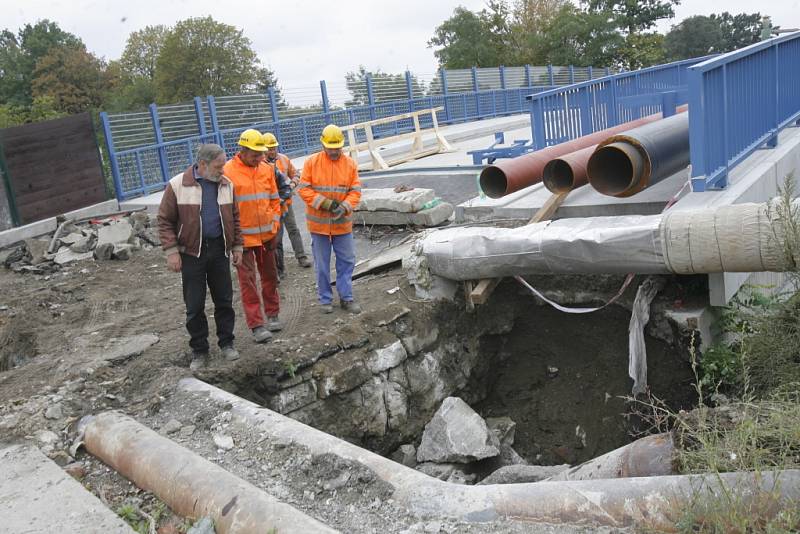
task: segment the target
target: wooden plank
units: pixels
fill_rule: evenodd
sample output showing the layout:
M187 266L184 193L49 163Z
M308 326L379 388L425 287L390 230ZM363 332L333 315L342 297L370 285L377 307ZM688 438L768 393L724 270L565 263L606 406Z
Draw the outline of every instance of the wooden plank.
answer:
M534 215L527 224L532 224L551 219L557 210L562 204L569 193L570 192L565 192L561 193L553 193L550 197Z
M400 120L411 118L415 116L430 114L434 114L439 111L443 110L445 108L441 107L432 108L399 114L388 117L385 117L344 126L340 127L343 131L352 130L360 128L363 128L368 125L374 126L377 125L386 124Z
M469 295L469 300L474 304L483 304L487 302L489 297L501 280L501 278L495 278L493 279L484 279L479 281Z
M483 279L478 281L473 290L467 293L468 310L470 305L483 304L488 301L488 299L501 280L499 277L494 279ZM552 194L534 215L527 224L534 224L542 221L551 219L557 210L568 196L569 192Z

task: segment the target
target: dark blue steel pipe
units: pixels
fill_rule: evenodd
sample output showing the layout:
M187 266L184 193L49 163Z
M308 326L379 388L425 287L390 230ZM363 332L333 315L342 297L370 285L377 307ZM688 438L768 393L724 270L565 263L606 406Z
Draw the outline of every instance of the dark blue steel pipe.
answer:
M587 166L588 179L593 188L602 194L617 197L629 197L687 167L689 163L689 113L680 113L671 117L644 125L620 134L612 136L601 142L589 159Z

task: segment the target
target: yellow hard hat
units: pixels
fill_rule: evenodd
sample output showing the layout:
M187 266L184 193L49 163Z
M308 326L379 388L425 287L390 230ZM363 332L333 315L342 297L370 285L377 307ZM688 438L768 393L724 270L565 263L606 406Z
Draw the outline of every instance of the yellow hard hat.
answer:
M263 134L263 139L264 143L267 148L274 148L279 146L279 143L275 135L269 132Z
M333 124L328 124L322 131L320 140L324 148L341 148L344 144L344 135L341 128Z
M267 149L264 142L262 134L258 130L252 129L247 129L241 133L238 141L238 145L259 152L265 152Z

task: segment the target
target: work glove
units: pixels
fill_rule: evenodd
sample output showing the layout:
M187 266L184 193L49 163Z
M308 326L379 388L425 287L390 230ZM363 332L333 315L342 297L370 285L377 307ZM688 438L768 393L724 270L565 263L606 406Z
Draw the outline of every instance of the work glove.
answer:
M347 213L347 211L343 205L339 204L336 208L331 211L332 214L335 220L343 216Z
M281 171L276 169L276 174L279 197L284 200L290 198L292 195L292 187L289 179L287 175Z
M332 211L336 209L340 206L339 202L336 200L326 198L320 205L320 209L327 211Z

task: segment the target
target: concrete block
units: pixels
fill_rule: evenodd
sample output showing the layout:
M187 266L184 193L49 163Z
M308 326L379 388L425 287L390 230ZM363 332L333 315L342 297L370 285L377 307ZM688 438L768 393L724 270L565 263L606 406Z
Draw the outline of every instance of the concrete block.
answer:
M21 445L12 445L0 450L0 514L3 532L49 533L54 532L79 532L89 534L111 533L122 534L134 534L133 530L120 518L80 484L35 448Z
M98 237L97 246L108 244L120 244L127 243L133 235L133 229L130 223L123 220L105 226L101 226L98 230Z
M391 211L407 213L419 212L425 204L434 200L435 194L433 189L416 188L409 191L396 192L391 188L381 188L371 189L367 188L362 191L362 195L360 203L356 210L359 211Z
M88 259L93 259L94 255L92 251L80 253L79 252L75 252L68 247L62 247L56 254L53 260L56 264L62 265L76 261L80 261Z
M488 429L485 421L461 399L456 397L447 397L431 421L426 425L417 454L418 462L457 463L466 463L500 455L500 444L494 433Z
M392 225L405 226L409 225L418 226L437 226L448 220L453 213L453 205L443 202L434 207L414 213L405 213L390 211L359 211L354 213L353 218L354 223L366 225Z

